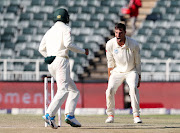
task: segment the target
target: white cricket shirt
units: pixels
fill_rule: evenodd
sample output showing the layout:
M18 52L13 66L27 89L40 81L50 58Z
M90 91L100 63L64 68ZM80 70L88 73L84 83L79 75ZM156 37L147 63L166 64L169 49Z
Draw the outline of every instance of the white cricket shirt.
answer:
M58 21L49 29L43 37L40 44L39 48L39 52L45 57L50 56L57 56L62 57L69 58L68 55L68 51L70 50L77 53L85 54L85 50L77 46L72 44L71 39L71 31L70 27L65 24L62 22Z
M116 38L116 37L113 38L107 42L106 47L106 52L107 62L108 68L115 68L111 71L120 72L128 72L134 70L132 71L137 71L140 76L141 74L141 63L140 54L140 50L139 46L137 42L131 38L127 36L126 35L126 39L125 43L122 47L118 45Z

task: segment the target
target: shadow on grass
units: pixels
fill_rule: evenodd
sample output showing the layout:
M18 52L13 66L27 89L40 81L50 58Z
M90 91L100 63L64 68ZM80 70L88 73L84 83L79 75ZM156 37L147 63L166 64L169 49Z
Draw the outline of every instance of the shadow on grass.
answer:
M180 128L180 127L170 127L166 126L163 128Z
M162 126L148 125L136 125L138 126L132 125L126 125L122 126L113 126L115 127L109 126L95 126L91 127L93 126L89 127L91 126L87 127L89 126L85 127L81 127L80 129L108 129L106 130L115 129L164 129L171 128L175 129L176 128L180 128L180 127L176 127L166 126Z

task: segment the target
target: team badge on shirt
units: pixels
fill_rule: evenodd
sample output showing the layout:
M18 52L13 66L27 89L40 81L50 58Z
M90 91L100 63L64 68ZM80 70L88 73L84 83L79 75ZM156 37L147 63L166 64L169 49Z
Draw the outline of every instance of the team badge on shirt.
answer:
M118 49L114 49L114 53L117 54L118 54Z

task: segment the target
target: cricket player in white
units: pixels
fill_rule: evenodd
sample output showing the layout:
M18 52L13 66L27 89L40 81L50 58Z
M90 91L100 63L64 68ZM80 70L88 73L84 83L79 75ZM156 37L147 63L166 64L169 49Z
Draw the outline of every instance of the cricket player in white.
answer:
M106 112L108 116L108 117L105 122L108 123L113 123L114 121L114 117L115 101L114 96L118 88L123 82L125 79L130 89L129 94L130 94L132 110L133 110L134 122L135 123L142 123L141 119L140 118L139 95L138 86L139 88L141 77L141 68L140 53L140 49L137 42L124 34L126 34L126 28L124 24L120 23L119 23L115 25L115 37L108 41L106 45L106 53L108 69L108 87L106 91L106 100L107 108Z
M39 51L45 58L45 62L48 63L48 69L51 75L56 79L57 85L57 92L54 98L50 104L47 110L47 114L42 118L53 128L56 129L58 128L55 123L55 115L59 109L66 99L67 99L65 107L65 122L69 124L74 127L80 127L81 125L76 119L74 116L74 112L76 107L79 95L79 91L70 76L70 70L68 52L70 50L74 52L75 52L88 55L88 49L82 49L71 43L71 36L70 31L71 31L70 27L65 24L69 24L69 15L66 9L60 8L61 9L57 9L54 13L54 20L55 24L47 31L42 40L39 47Z

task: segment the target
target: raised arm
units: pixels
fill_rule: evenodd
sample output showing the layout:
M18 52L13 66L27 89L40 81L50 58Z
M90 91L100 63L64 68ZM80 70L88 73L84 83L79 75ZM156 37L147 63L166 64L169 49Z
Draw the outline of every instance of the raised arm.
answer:
M83 49L73 44L72 45L71 38L71 32L70 34L71 31L69 27L65 32L64 30L63 36L64 46L70 50L77 53L85 54L88 53L84 50L86 49Z

